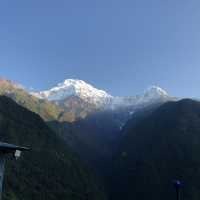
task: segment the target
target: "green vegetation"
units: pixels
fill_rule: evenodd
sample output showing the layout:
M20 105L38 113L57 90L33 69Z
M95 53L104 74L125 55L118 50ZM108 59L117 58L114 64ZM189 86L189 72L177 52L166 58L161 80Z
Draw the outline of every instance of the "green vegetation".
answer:
M1 79L0 82L0 93L1 95L5 95L11 98L19 104L32 111L38 114L46 121L48 121L58 119L59 116L63 111L60 107L56 106L56 105L44 100L39 99L29 94L22 88L21 88L10 81Z
M40 115L43 119L43 120L48 121L57 120L61 122L69 122L71 123L79 119L83 119L90 113L92 113L97 110L95 110L95 106L87 103L77 97L72 97L62 101L58 106L55 102L50 102L46 100L36 98L36 97L31 95L25 90L11 81L3 79L0 79L0 95L4 95L9 97L22 106Z
M51 200L79 200L84 199L97 200L101 200L105 199L102 189L97 186L96 181L91 174L74 154L70 150L65 143L60 140L53 131L52 132L39 116L20 106L7 97L1 96L0 99L0 129L1 141L12 143L14 144L27 146L31 148L31 152L25 152L18 162L11 159L7 162L4 189L4 200L42 200L46 199Z

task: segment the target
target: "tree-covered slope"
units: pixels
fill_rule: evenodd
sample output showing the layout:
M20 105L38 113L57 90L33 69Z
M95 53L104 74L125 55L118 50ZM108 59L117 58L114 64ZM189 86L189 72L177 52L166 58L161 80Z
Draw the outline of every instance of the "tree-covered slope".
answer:
M48 125L57 132L60 137L64 139L64 140L85 162L91 166L96 167L102 170L107 167L105 162L110 161L113 153L119 141L120 135L120 119L118 119L114 112L108 111L98 112L87 117L86 118L73 123L67 123L63 122L61 123L56 121L48 122Z
M200 103L192 100L187 99L176 102L170 102L161 106L155 111L133 124L131 120L124 131L126 134L120 147L120 149L115 158L112 177L112 191L113 199L132 199L141 200L152 199L156 200L160 199L164 200L175 199L175 190L172 183L172 179L179 179L184 182L183 195L185 200L191 199L196 200L200 198L200 183L199 185L200 174Z
M22 88L16 84L8 80L2 79L0 79L0 95L4 95L9 97L22 106L38 114L46 121L54 120L58 119L61 114L62 114L63 110L58 106L45 100L39 99L31 95L26 91Z
M94 199L100 200L104 199L103 193L97 185L95 180L91 174L82 164L79 160L56 135L53 131L52 132L39 116L20 106L7 97L0 96L0 135L1 141L3 141L15 144L27 146L31 148L31 152L25 152L18 162L11 159L7 162L4 190L4 200L55 200L65 200L67 199L72 200L87 199L96 200Z

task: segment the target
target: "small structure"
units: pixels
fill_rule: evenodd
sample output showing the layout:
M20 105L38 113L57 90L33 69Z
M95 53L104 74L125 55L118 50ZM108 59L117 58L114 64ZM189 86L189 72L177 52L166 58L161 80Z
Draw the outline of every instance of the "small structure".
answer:
M20 156L22 151L26 151L30 149L29 148L17 146L12 144L4 143L0 142L0 200L1 200L2 193L2 189L4 173L4 169L5 165L6 157L8 154L12 154L17 160Z

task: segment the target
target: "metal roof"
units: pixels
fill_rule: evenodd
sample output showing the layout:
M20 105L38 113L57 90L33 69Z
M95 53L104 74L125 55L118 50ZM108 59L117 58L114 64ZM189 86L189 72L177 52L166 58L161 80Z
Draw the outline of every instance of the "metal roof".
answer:
M17 150L24 151L30 150L28 149L30 148L18 146L11 144L0 142L0 154L1 152L6 153L11 153Z

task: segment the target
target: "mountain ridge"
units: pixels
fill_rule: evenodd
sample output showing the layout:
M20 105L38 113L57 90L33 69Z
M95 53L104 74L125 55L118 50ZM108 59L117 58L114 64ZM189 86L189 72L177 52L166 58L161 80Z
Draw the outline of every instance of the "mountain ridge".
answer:
M96 104L94 105L103 104L103 101L109 101L109 99L114 98L106 92L102 90L97 89L91 85L82 80L74 79L66 79L63 83L59 83L58 85L54 87L49 90L43 91L36 93L31 93L34 95L39 98L43 99L47 99L50 101L57 101L62 100L68 97L73 96L77 96L81 98L82 99L86 99L92 103Z
M128 113L133 114L137 108L141 108L157 103L163 103L170 100L174 99L158 86L153 86L149 88L143 93L140 95L131 96L127 97L115 97L102 90L100 90L92 86L81 80L66 79L64 82L59 84L51 89L44 92L35 93L26 91L23 87L11 81L4 79L0 79L0 94L10 97L18 103L32 111L38 113L46 121L54 120L71 122L71 123L80 119L84 119L88 116L95 113L107 110L113 111L117 110Z
M113 166L113 178L112 182L114 199L123 199L125 193L127 196L127 200L135 198L136 199L147 199L150 197L155 200L160 199L172 199L175 194L175 190L173 187L172 180L177 179L182 180L187 186L183 191L184 199L199 199L200 195L199 190L199 179L200 175L199 166L200 161L199 157L200 147L200 125L200 102L189 99L185 99L175 102L167 102L152 112L147 113L138 120L130 120L123 131L125 133L115 158Z
M118 96L114 96L102 90L100 90L89 84L84 81L76 79L67 79L62 83L60 83L56 86L48 90L37 92L33 92L32 95L42 99L48 99L46 100L57 102L62 101L66 99L71 96L75 96L78 97L86 102L90 102L88 103L93 104L98 108L109 109L115 109L119 107L126 106L139 105L145 103L149 103L149 102L163 98L170 98L170 97L167 92L158 86L152 86L150 87L141 94L139 95L123 97Z
M29 93L22 87L18 84L12 81L4 79L0 79L0 95L4 95L8 97L9 97L22 106L25 107L33 112L34 112L40 115L45 121L54 120L58 118L61 112L62 114L63 110L64 109L62 109L54 104L53 104L50 102L45 100L41 100L35 97Z

